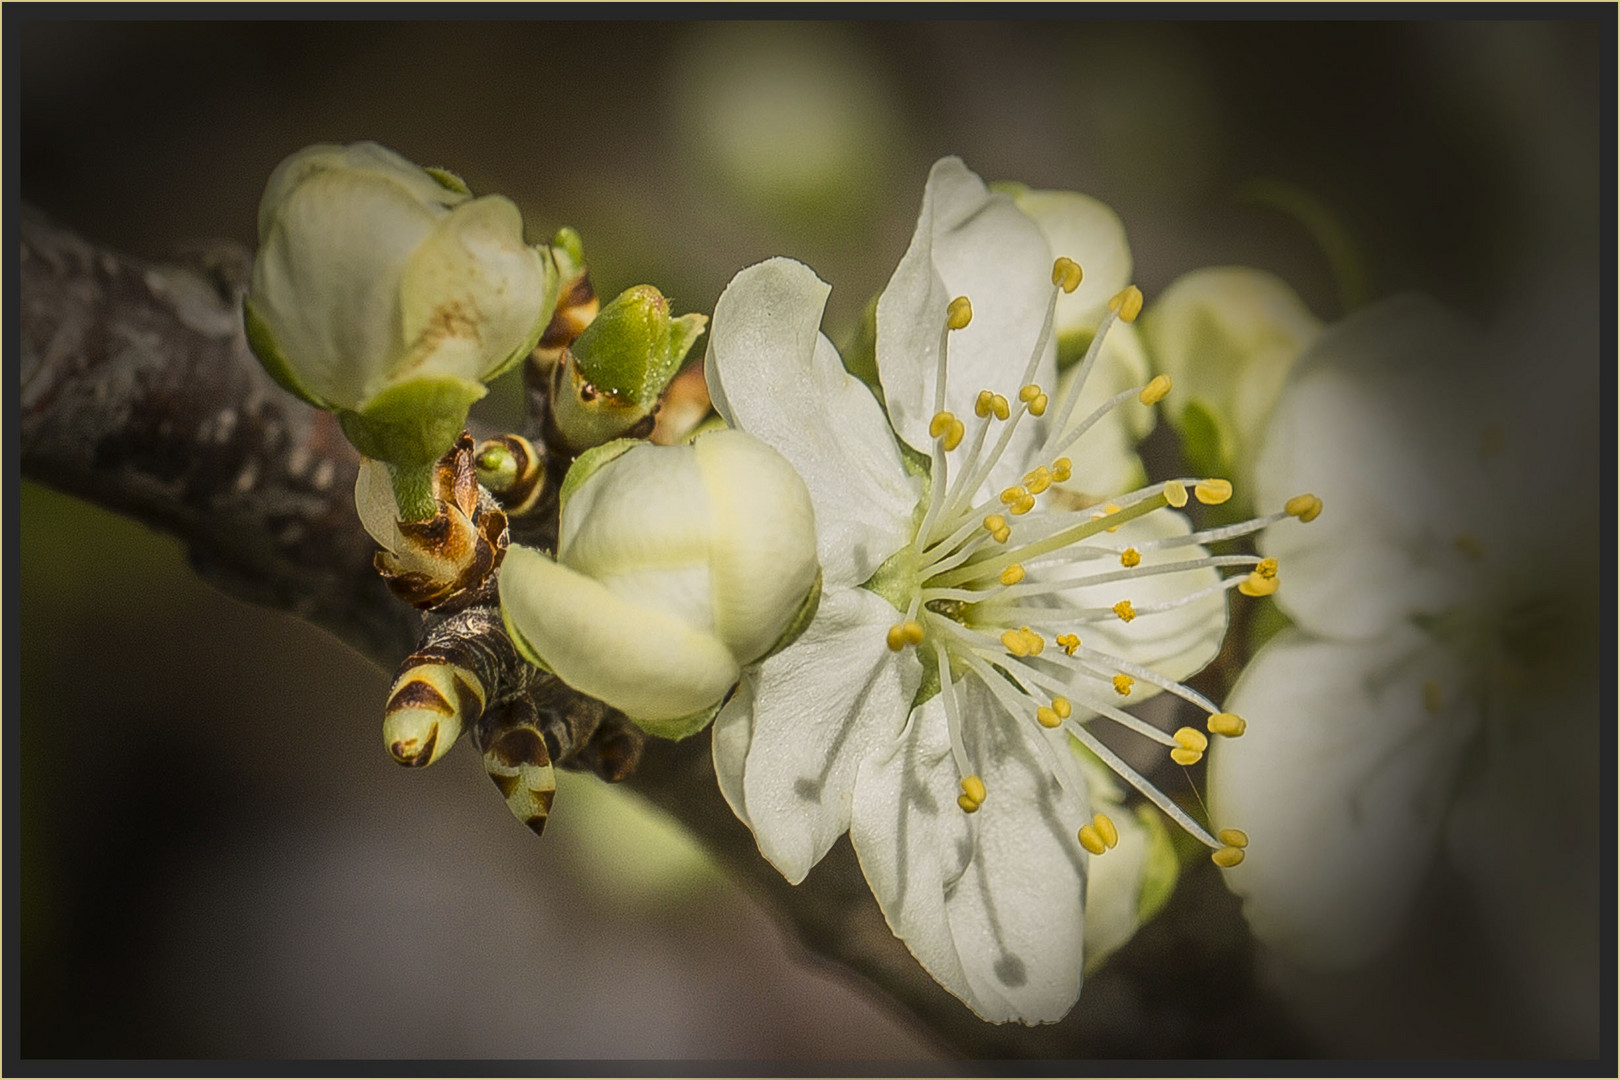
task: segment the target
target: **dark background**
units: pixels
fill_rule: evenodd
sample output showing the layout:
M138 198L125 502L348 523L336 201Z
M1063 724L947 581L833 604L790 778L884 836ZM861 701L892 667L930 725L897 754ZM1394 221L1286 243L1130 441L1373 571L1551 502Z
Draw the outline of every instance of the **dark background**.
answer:
M953 152L986 177L1092 193L1122 215L1148 302L1181 272L1211 264L1252 264L1284 275L1323 319L1398 289L1421 288L1486 324L1545 259L1597 275L1601 136L1612 128L1613 11L1602 23L452 23L147 23L5 21L20 67L22 195L92 239L147 257L187 238L226 237L251 245L261 185L279 159L309 142L372 139L517 200L535 240L564 223L580 228L602 294L651 281L685 310L707 311L735 271L769 255L794 255L835 285L827 322L835 339L885 281L909 236L929 163ZM543 843L511 821L472 753L460 749L424 773L400 771L379 745L386 676L316 629L221 597L193 578L173 540L27 484L21 502L21 880L22 1054L27 1056L920 1057L944 1053L869 992L805 961L751 900L632 797L568 776ZM1563 1033L1515 1026L1495 973L1477 957L1463 891L1440 871L1396 952L1352 979L1304 976L1262 956L1261 975L1292 1005L1300 1039L1324 1055L1584 1055Z

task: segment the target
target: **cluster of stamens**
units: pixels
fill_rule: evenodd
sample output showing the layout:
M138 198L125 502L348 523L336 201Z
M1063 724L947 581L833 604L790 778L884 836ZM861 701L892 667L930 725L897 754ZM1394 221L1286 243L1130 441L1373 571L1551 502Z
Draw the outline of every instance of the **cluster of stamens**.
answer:
M928 429L933 445L928 504L911 550L917 568L904 619L888 628L887 646L896 652L914 646L925 663L936 665L961 789L956 802L965 813L976 813L990 796L964 748L962 706L954 682L970 674L977 676L1008 715L1033 718L1043 730L1067 732L1208 847L1216 864L1227 868L1241 862L1248 837L1234 828L1211 833L1092 734L1082 721L1104 716L1166 747L1171 760L1186 767L1200 762L1212 736L1239 738L1247 724L1191 689L1129 661L1083 646L1079 635L1058 620L1129 622L1233 589L1253 598L1271 595L1278 586L1277 561L1248 555L1206 555L1198 546L1251 534L1287 516L1312 521L1323 507L1315 495L1296 496L1281 511L1234 524L1116 546L1105 539L1120 526L1163 507L1186 507L1190 497L1212 507L1233 498L1232 484L1220 478L1177 478L1117 496L1099 510L1078 513L1056 505L1035 513L1043 495L1071 478L1075 464L1063 453L1108 412L1133 398L1150 408L1170 393L1171 381L1165 374L1115 396L1076 426L1069 423L1082 384L1095 362L1108 329L1116 321L1132 322L1142 309L1142 294L1132 285L1114 297L1075 378L1057 404L1032 380L1051 338L1055 299L1078 286L1082 272L1072 259L1055 262L1046 320L1014 401L987 388L975 396L973 429L945 407L946 357L950 333L970 325L973 306L964 296L949 304L938 356L934 413ZM1220 566L1244 570L1173 600L1139 604L1127 596L1100 610L1049 603L1067 589ZM1176 695L1206 713L1208 734L1186 725L1171 734L1118 708L1106 695L1085 692L1086 678L1112 687L1114 699L1129 697L1140 682ZM1037 420L1051 413L1032 468L1016 483L983 500L978 494L1026 416ZM1118 843L1117 829L1099 814L1077 837L1083 849L1098 856ZM1144 562L1144 555L1194 546L1192 558ZM1077 566L1095 560L1119 567L1072 576ZM1074 783L1072 771L1055 758L1053 772L1061 784ZM1068 740L1051 744L1055 754L1068 754ZM1028 535L1015 543L1015 528ZM950 456L968 443L959 460Z

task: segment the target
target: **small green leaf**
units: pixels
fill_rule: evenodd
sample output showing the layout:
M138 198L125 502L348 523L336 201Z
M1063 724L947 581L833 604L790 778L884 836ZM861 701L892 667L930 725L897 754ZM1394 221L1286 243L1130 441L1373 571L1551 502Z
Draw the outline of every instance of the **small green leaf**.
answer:
M440 167L424 167L424 171L442 187L457 194L471 195L471 191L464 181L456 174Z

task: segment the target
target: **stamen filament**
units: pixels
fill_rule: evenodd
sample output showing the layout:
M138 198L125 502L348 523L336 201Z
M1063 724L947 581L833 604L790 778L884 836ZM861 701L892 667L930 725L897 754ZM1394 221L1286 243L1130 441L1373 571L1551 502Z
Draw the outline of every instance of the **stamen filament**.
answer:
M988 573L998 573L1013 562L1027 562L1054 551L1060 550L1075 542L1149 513L1167 504L1161 492L1136 504L1101 518L1092 519L1061 530L1045 538L993 556L983 562L933 577L930 583L941 587L960 584Z
M1190 834L1211 849L1220 850L1223 846L1207 830L1093 735L1071 720L1066 726L1082 743L1106 764Z

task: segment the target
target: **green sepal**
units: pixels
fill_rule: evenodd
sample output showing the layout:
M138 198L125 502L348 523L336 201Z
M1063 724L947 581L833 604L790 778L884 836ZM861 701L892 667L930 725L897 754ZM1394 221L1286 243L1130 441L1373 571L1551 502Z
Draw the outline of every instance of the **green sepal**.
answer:
M823 574L818 566L816 576L804 600L784 631L774 644L754 662L762 661L777 654L791 645L799 638L812 622L818 610L823 590Z
M446 375L413 379L387 389L372 398L361 411L337 410L339 421L350 442L365 456L400 466L432 464L448 450L465 426L469 406L487 393L483 384Z
M636 725L649 735L670 740L681 740L699 732L709 725L723 706L725 698L713 705L679 718L653 721L629 717Z
M244 295L243 300L244 329L249 347L271 378L284 389L317 408L334 412L335 407L305 387L296 377L291 366L276 346L268 324L253 305L250 296Z
M570 280L585 269L586 265L582 238L578 231L568 225L559 228L550 241L560 271L566 280Z
M545 281L545 296L535 322L522 345L482 377L484 382L491 382L510 371L526 360L538 344L552 320L560 294L562 276L551 250L535 247L530 249L535 255Z
M439 512L436 462L403 466L389 463L387 467L399 522L424 522L433 519Z
M579 455L565 476L559 492L559 515L573 492L598 470L635 446L642 444L642 440L624 438L615 440L590 448Z
M625 291L604 306L569 349L582 376L603 395L619 403L651 406L678 369L669 362L672 322L668 313L668 302L656 288L644 284Z
M876 355L876 314L878 297L874 296L866 304L851 336L840 351L840 356L847 372L867 385L882 405L885 400L878 371Z
M1145 924L1156 916L1168 902L1179 880L1180 864L1170 830L1166 827L1162 815L1153 807L1143 805L1136 808L1136 816L1148 832L1148 847L1138 899L1137 912L1139 924Z
M457 194L471 196L471 190L460 176L448 170L438 167L424 167L423 170L442 187Z

